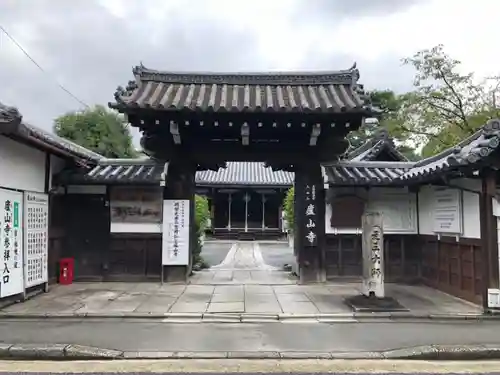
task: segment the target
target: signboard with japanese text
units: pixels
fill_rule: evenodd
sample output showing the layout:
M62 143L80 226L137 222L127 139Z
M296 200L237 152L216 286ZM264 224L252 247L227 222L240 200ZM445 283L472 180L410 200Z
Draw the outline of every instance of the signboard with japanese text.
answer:
M25 287L27 288L48 282L48 250L49 204L48 194L25 192L24 197L24 242L25 246L24 253L25 265L24 263Z
M110 217L112 223L160 223L162 219L162 191L156 188L130 187L115 186L110 189Z
M317 221L318 217L317 208L317 199L318 189L316 185L312 184L308 184L305 188L305 246L312 247L318 245Z
M0 297L6 297L22 293L24 291L23 268L23 235L22 231L23 213L23 206L22 208L23 198L22 193L8 190L0 189Z
M189 265L189 234L190 230L189 226L190 208L189 200L163 200L163 217L162 256L162 265Z
M434 221L433 230L436 233L445 233L462 234L462 204L461 193L459 189L439 188L435 188L434 192L433 211L433 217Z

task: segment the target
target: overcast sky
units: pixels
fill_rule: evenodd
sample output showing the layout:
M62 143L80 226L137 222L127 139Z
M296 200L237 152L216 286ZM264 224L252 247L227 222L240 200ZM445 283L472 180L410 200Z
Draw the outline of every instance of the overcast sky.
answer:
M0 102L19 107L27 121L45 129L51 129L53 119L62 113L81 108L80 104L56 85L56 80L88 104L108 104L118 84L124 86L132 76L131 68L141 62L148 68L167 70L238 71L299 70L326 70L347 69L356 61L361 74L360 82L370 89L391 89L398 91L411 90L412 70L401 66L400 59L443 42L450 54L464 62L464 69L474 71L481 76L497 74L500 69L500 50L497 46L500 2L493 0L188 0L0 0L0 23L48 73L44 74L0 31Z

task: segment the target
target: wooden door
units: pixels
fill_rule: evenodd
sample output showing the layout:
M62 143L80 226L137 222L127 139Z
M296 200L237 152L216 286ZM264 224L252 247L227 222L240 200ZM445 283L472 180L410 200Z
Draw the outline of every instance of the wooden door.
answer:
M75 279L84 280L102 279L107 268L107 255L109 251L110 223L109 208L107 204L105 195L95 195L71 194L66 196L67 206L66 205L67 228L66 245L64 251L65 256L73 257L75 261Z

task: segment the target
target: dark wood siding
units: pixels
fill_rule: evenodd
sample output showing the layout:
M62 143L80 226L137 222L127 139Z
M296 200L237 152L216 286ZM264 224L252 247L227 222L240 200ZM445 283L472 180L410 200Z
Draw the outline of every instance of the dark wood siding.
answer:
M64 250L66 230L65 211L65 205L66 203L64 195L51 195L49 198L49 232L48 255L48 271L49 283L53 283L57 281L59 272L59 261L62 256Z
M112 234L110 244L108 271L105 278L109 280L132 281L138 281L152 279L160 280L161 266L161 250L162 246L161 233L155 234Z
M385 280L393 282L401 281L406 282L414 282L418 280L420 273L420 248L418 244L418 236L414 235L385 235L384 244ZM326 235L326 257L327 279L332 279L341 276L362 276L362 248L361 235L351 234L343 234L339 235Z
M106 267L109 244L110 231L109 208L105 195L70 194L66 196L66 205L65 214L67 226L67 232L65 244L63 251L63 257L73 257L75 261L75 280L92 280L101 278Z
M478 239L461 239L458 243L454 237L443 237L438 241L436 236L420 236L422 241L422 250L423 254L422 265L422 278L425 284L461 298L478 303L482 301L481 293L482 284L481 241Z

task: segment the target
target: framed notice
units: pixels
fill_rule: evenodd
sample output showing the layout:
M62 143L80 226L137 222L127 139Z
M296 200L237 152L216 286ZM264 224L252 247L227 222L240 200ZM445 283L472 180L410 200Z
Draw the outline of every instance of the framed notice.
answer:
M417 216L416 197L415 193L412 193L405 190L387 189L374 191L370 196L366 211L375 212L379 212L383 217L383 225L384 233L388 234L401 233L417 233Z
M161 223L162 217L162 194L161 190L152 188L126 187L112 187L110 194L110 217L112 223Z
M459 189L439 188L434 189L433 212L433 231L437 233L445 233L462 234L462 204L461 193Z
M24 266L25 284L27 288L48 282L48 239L49 215L48 194L26 192L24 195L24 245L24 257L25 261Z
M23 270L23 231L22 227L23 219L23 193L0 189L0 297L6 297L22 293L24 289Z
M189 200L163 200L162 249L162 265L189 265L189 227L190 207Z

